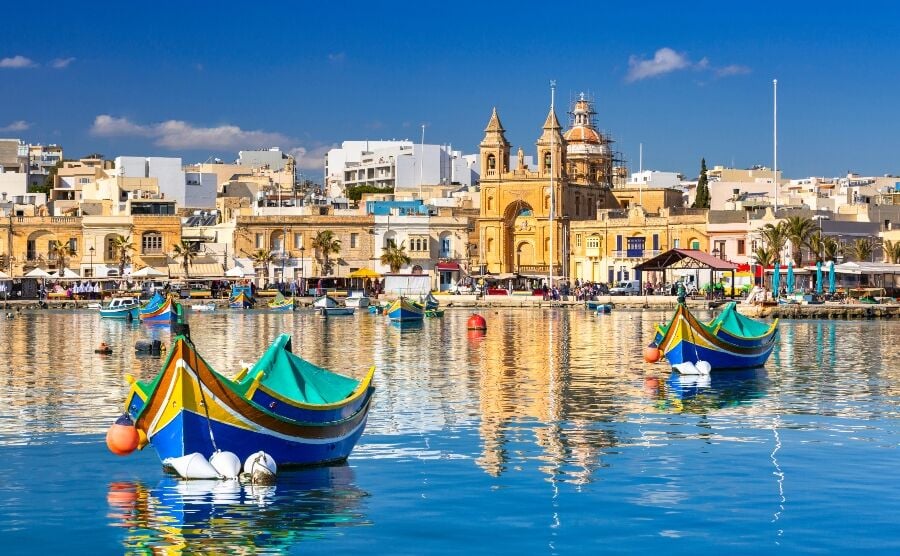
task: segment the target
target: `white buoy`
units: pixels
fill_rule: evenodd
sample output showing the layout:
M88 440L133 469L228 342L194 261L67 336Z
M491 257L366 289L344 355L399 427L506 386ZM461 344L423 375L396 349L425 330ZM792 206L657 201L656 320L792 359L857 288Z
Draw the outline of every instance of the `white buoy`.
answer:
M277 470L277 466L274 459L268 454L262 451L249 455L244 464L244 473L249 475L253 483L268 484L274 481Z
M694 364L700 375L709 375L712 369L710 363L704 360L699 360Z
M163 462L164 465L170 466L175 469L179 476L185 479L214 479L221 478L214 467L210 464L202 454L196 452L188 455L176 458L166 458Z
M226 451L215 451L210 458L209 462L219 475L225 478L230 479L236 478L240 475L241 469L241 463L239 459L234 453Z

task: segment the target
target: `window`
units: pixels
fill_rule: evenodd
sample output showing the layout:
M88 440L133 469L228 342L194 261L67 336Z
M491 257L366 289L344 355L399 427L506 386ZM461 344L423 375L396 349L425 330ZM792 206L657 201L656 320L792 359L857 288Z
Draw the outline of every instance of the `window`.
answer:
M76 238L70 238L68 242L68 245L69 249L72 254L77 254L78 250L78 243Z
M264 237L262 233L256 233L255 236L255 247L258 249L262 249L264 246Z
M295 233L294 236L294 249L300 249L304 247L303 244L303 235L300 233Z
M654 251L659 250L659 235L657 234L653 234L652 237L652 248Z
M752 240L751 243L751 250L755 253L758 247L757 240Z
M590 248L595 248L593 249L599 248L599 237L597 236L589 236L587 239L587 247Z
M580 216L580 204L581 200L579 195L575 195L575 214L576 216Z
M674 240L673 238L673 248L679 248L680 246L680 239L675 238Z
M576 234L575 239L576 247L581 247L582 245L582 234Z
M84 178L79 178L78 181L79 184L87 184L91 182L91 180L90 178L86 178L82 177Z
M451 240L450 236L442 236L440 242L440 257L445 258L451 258Z
M740 255L744 255L745 253L745 240L743 239L738 239L737 242L737 254Z
M549 171L551 166L551 153L548 151L546 151L543 158L544 162L544 169L545 171Z
M627 237L627 248L626 255L629 257L637 257L639 258L644 256L645 242L646 238L642 237Z
M35 260L37 257L36 249L37 251L36 240L27 240L26 255L27 260Z
M692 239L690 243L691 247L691 249L695 250L699 250L700 248L700 241L695 239Z
M488 170L495 170L496 168L496 159L495 155L492 154L487 157L487 160Z
M350 248L357 248L358 246L358 238L359 234L357 233L351 233L350 236Z
M486 209L489 211L492 210L493 201L493 197L492 196L488 196L487 201L487 205Z
M141 245L143 254L159 254L163 253L163 240L162 235L156 232L148 232L142 235L142 241Z

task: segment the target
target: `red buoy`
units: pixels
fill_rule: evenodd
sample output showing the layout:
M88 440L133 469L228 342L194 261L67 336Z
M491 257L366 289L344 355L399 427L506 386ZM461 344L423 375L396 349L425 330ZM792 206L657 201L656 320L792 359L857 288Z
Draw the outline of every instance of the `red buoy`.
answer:
M467 322L467 330L478 330L485 331L487 327L486 326L486 320L480 315L474 312L469 318Z
M646 362L650 363L654 363L659 361L661 357L661 353L657 345L652 343L645 347L643 355Z
M109 429L106 436L106 443L108 448L113 454L120 455L127 455L136 450L139 444L140 438L139 434L131 418L126 414L122 414Z

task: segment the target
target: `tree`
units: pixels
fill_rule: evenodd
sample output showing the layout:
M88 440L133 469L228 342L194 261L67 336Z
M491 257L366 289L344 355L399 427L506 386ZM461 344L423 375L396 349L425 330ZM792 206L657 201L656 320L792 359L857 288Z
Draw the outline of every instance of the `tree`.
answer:
M823 245L824 261L835 261L838 255L843 254L843 245L832 236L825 236L823 239Z
M134 246L131 241L131 236L116 235L116 236L112 241L113 250L118 258L119 266L119 276L124 275L124 267L130 260L131 254L134 250Z
M753 254L757 265L760 265L764 269L773 264L774 258L772 250L767 247L758 247ZM763 286L765 286L765 271L762 272L763 280Z
M269 265L275 260L276 256L270 250L261 248L254 251L250 256L255 268L264 268L265 276L268 277Z
M767 247L770 251L774 262L781 262L781 255L788 240L785 222L779 222L776 224L767 224L759 231Z
M697 186L694 204L693 205L694 208L710 208L710 194L708 184L707 169L704 157L701 160L701 170Z
M335 237L333 232L329 230L323 230L318 233L312 242L312 246L316 251L316 258L320 260L322 269L324 275L329 275L332 271L332 263L330 257L331 254L339 254L341 247L341 241Z
M402 242L398 247L393 241L389 241L387 245L382 248L382 254L380 260L381 263L389 266L392 273L397 273L403 265L408 265L412 261L405 251L405 247Z
M62 277L62 273L67 266L68 261L74 253L68 243L57 240L54 240L51 246L52 253L54 253L57 260L57 266L60 273L60 277Z
M850 245L849 253L856 261L870 261L873 255L875 246L874 241L870 238L860 238Z
M784 223L784 232L791 244L793 261L798 266L802 265L802 251L803 247L808 247L811 251L810 243L810 239L816 230L816 224L812 219L801 216L790 216Z
M185 278L189 278L189 269L198 253L197 246L193 243L181 240L180 243L173 245L173 258L177 259L181 259L181 265L184 271Z
M811 235L808 242L808 246L811 254L815 260L815 262L823 262L823 257L825 242L825 236L822 235L820 231L817 231Z
M885 262L897 264L900 263L900 241L894 242L890 240L886 240L883 246L883 248L885 255Z

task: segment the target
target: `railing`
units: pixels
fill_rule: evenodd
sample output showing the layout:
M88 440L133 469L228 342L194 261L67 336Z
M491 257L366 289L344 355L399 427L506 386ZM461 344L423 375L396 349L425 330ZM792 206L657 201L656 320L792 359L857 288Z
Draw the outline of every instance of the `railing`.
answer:
M517 268L517 273L524 274L548 274L550 269L550 265L519 265ZM554 265L553 271L555 275L561 275L562 271L562 267L559 265Z
M659 255L662 251L658 250L636 249L628 249L626 250L616 250L612 252L613 258L651 258Z

